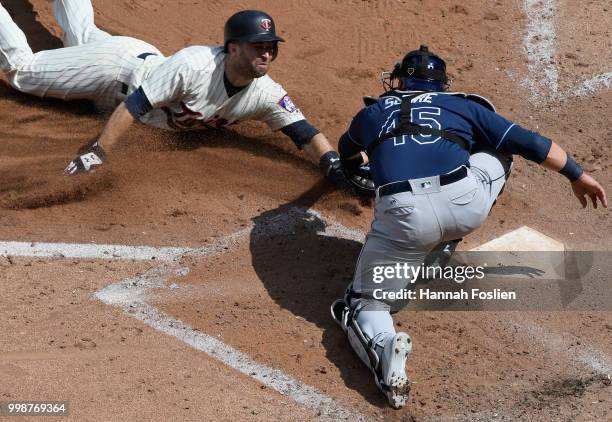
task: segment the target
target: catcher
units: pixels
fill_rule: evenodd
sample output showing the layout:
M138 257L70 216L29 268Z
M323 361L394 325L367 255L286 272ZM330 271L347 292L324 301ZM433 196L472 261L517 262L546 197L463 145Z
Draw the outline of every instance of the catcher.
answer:
M363 165L363 152L367 152L376 189L375 217L358 260L353 281L348 287L345 297L332 304L332 315L344 330L353 349L373 373L376 384L386 396L392 406L398 408L406 404L410 387L405 370L405 362L412 349L412 341L408 333L396 332L391 314L406 305L407 299L401 294L414 281L392 273L382 282L376 273L397 266L417 268L436 256L442 267L462 238L475 230L484 222L509 176L512 165L512 155L518 155L559 173L568 179L574 194L585 208L589 198L596 209L598 202L607 208L607 197L601 185L584 171L558 144L539 134L528 130L498 115L490 101L477 95L449 92L445 61L422 45L419 50L409 52L390 74L385 84L386 91L380 99L367 99L369 104L356 115L340 141L339 148L344 167L350 171Z
M114 110L98 139L70 162L65 171L71 175L90 171L103 164L112 151L115 144L135 121L170 130L196 130L212 126L225 127L243 120L252 119L265 122L273 131L280 130L289 137L299 149L304 149L318 164L330 181L339 186L348 186L338 155L323 134L310 124L282 87L267 75L272 62L278 56L278 43L284 41L276 32L275 23L269 15L261 11L247 10L236 13L228 19L225 25L223 46L194 46L185 48L166 58L156 47L138 39L111 35L99 29L94 23L94 12L90 0L55 0L53 4L54 15L64 32L63 38L64 48L33 53L24 34L0 4L0 65L10 85L21 92L43 97L92 100L102 110Z

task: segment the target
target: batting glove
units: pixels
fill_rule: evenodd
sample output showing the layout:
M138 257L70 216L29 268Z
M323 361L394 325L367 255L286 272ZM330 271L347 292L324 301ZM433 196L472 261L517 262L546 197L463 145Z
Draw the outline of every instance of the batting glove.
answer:
M65 174L73 176L82 173L89 172L102 165L105 160L106 162L106 154L96 141L95 143L88 147L85 152L82 153L70 162L64 171Z
M342 189L349 189L351 186L343 170L339 155L336 151L329 151L321 156L319 166L325 174L326 178L336 186Z

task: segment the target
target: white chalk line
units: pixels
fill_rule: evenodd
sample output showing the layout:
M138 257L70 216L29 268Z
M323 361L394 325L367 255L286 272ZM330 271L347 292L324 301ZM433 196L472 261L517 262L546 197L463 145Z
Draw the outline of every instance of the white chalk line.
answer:
M571 361L581 366L588 367L600 374L610 376L612 373L612 359L605 353L588 345L581 344L578 346L574 335L567 333L558 334L550 331L532 321L528 321L523 318L519 323L518 318L510 318L504 322L510 326L519 326L522 334L529 337L532 344L538 344L546 349L563 353Z
M131 260L152 260L173 261L193 250L189 248L169 247L162 247L111 245L89 244L49 243L5 241L0 241L0 256L45 257L89 259L108 259Z
M554 18L556 6L556 0L525 0L524 7L528 19L526 32L524 38L524 44L528 60L528 75L523 84L530 90L531 100L536 102L548 93L556 94L558 90L558 70L553 61L554 57L556 33L555 34Z
M193 328L147 303L151 290L168 287L166 283L171 277L185 275L188 271L177 263L166 263L139 276L113 284L97 292L95 296L106 304L120 308L128 315L139 320L154 329L175 338L267 386L285 396L311 409L316 410L322 419L337 420L366 420L364 416L354 411L345 408L315 388L301 382L279 370L253 361L250 357L217 339ZM220 240L220 244L225 244L229 238L233 242L246 238L247 232L242 231L240 236L235 233ZM202 250L204 257L222 253L227 250L213 245L208 250Z
M600 90L606 89L610 89L612 86L612 72L606 72L608 73L601 74L583 82L573 91L574 95L578 96L582 96L594 93Z
M524 0L524 8L527 18L527 26L523 40L528 62L528 76L523 80L523 84L530 92L529 101L535 104L553 101L561 101L568 98L587 95L605 89L609 89L612 85L612 72L605 72L582 82L576 86L560 93L559 86L559 71L554 58L556 47L555 15L557 7L557 0Z
M96 293L96 297L110 305L119 307L128 315L138 319L157 330L174 337L283 394L311 409L317 410L322 418L335 419L339 418L366 419L363 415L346 409L315 389L292 378L278 370L255 362L247 356L214 338L192 328L155 308L146 302L152 289L169 288L167 281L172 277L186 275L189 270L180 265L180 259L187 256L204 257L225 253L249 235L258 235L252 225L222 238L208 247L196 249L182 248L125 247L114 255L114 259L149 259L153 255L160 259L160 265L137 277L112 284ZM584 344L579 348L575 347L569 352L567 347L569 343L560 335L553 333L534 323L513 323L523 329L523 333L531 338L537 333L540 340L548 349L563 353L570 361L605 375L610 374L612 362L607 354ZM358 241L365 239L365 233L348 228L311 210L295 208L288 212L271 217L260 234L290 233L296 221L318 224L322 219L325 223L325 229L316 229L320 234ZM15 256L12 247L23 256L80 257L75 251L80 248L91 248L84 256L89 259L109 259L109 246L115 247L119 245L67 244L35 243L35 250L31 245L24 249L23 242L2 242L3 255ZM212 352L216 349L227 351L222 353L226 358ZM34 255L26 255L27 251L31 251ZM68 249L62 249L66 244Z
M211 336L195 330L191 327L176 319L143 302L133 302L122 307L125 313L141 321L156 330L171 336L204 353L232 368L310 409L316 410L320 414L322 419L337 420L366 420L356 412L345 408L339 405L332 399L314 388L299 381L280 370L255 362L247 355ZM118 303L105 302L116 307ZM103 294L97 297L102 298Z

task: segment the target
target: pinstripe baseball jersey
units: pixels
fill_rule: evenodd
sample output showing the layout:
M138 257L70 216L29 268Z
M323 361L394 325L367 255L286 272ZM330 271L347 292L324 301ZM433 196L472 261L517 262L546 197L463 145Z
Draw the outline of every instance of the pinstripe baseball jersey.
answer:
M252 119L262 121L268 124L272 130L277 130L300 120L304 120L304 116L287 95L286 91L267 75L253 80L249 85L232 96L228 96L224 81L224 64L226 56L222 47L202 46L193 46L181 50L165 60L151 59L160 61L158 65L148 73L141 87L153 110L141 117L140 121L154 126L179 130L190 130L212 125L217 126L227 126L242 120Z

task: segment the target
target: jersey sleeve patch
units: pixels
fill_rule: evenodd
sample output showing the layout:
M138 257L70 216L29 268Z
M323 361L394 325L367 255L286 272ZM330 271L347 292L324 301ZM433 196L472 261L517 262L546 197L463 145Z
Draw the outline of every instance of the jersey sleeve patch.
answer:
M285 95L279 100L278 105L290 113L293 113L298 112L298 109L293 102L289 96L290 95Z

